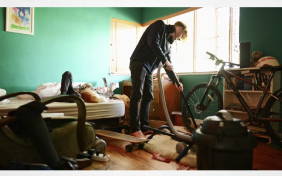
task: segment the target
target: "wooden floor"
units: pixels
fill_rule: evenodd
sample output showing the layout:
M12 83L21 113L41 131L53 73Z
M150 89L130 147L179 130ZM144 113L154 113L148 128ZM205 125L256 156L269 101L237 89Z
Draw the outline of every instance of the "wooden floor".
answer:
M281 149L277 149L267 144L268 140L260 138L257 138L257 142L258 144L256 148L254 149L253 160L253 169L258 170L282 170L282 151Z
M123 141L115 140L109 138L101 137L100 138L105 140L107 144L106 154L110 156L111 162L105 162L93 161L92 165L82 170L105 170L108 165L108 170L177 170L177 168L180 164L174 161L167 163L152 159L152 154L145 151L141 149L135 148L133 152L125 152L124 148L128 143ZM258 146L254 149L253 166L253 170L282 170L282 149L276 149L268 145L267 144L267 140L259 138L257 138ZM196 168L190 168L190 170L196 170Z

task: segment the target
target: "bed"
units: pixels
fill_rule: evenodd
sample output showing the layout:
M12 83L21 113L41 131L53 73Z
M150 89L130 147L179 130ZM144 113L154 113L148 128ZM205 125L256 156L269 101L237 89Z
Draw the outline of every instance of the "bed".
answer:
M108 99L108 102L98 103L85 103L86 107L86 119L88 120L105 119L110 118L121 117L125 115L125 106L124 101L117 99ZM70 116L77 117L77 107L75 103L55 102L47 105L48 109L43 115L46 113L52 113L52 115L57 114L62 114L62 112L64 116ZM15 97L11 98L5 101L0 102L0 115L5 116L10 111L18 108L18 107L31 101L34 99L29 95L22 95ZM53 96L60 95L60 83L44 83L39 86L35 91L41 98L45 99ZM73 87L84 84L86 82L74 82Z
M125 112L125 106L123 101L121 100L115 100L111 99L107 102L99 103L85 103L86 107L86 119L88 120L92 120L109 118L120 117L124 116ZM64 116L72 116L77 117L77 105L74 103L55 102L47 105L48 109L45 113L64 113ZM16 109L20 106L29 102L33 100L23 100L15 98L11 98L10 97L9 102L0 104L0 115L6 116L5 115L12 110Z

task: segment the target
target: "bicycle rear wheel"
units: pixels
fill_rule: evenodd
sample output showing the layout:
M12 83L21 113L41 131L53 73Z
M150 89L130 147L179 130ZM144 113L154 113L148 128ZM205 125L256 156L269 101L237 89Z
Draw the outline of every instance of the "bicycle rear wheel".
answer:
M278 100L272 97L270 97L267 102L264 108L264 112L263 117L267 118L278 119L282 119L280 110L281 112L282 103ZM282 147L282 142L280 138L280 134L282 129L282 125L281 127L282 122L276 121L264 121L264 125L267 133L275 143L281 147ZM273 95L282 99L282 88L281 88L273 94Z
M217 112L223 108L223 100L221 95L219 91L212 84L210 87L208 93L206 97L204 97L203 107L198 106L203 98L204 93L208 84L207 83L203 83L198 85L197 85L189 91L189 92L186 97L187 102L190 107L192 114L195 119L199 119L202 120L207 117L215 115ZM184 104L182 110L182 118L185 125L187 129L192 133L195 129L194 124L192 123L190 115ZM211 100L209 104L208 103L209 100Z

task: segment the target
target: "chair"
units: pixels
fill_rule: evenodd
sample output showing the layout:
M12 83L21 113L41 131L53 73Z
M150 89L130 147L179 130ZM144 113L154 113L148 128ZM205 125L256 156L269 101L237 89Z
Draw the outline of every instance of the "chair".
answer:
M86 117L86 109L83 100L77 97L73 96L65 95L61 95L44 100L42 100L36 93L30 92L19 92L10 94L0 97L0 101L9 98L19 95L23 94L27 94L32 95L35 99L35 101L41 101L45 105L53 102L62 101L67 101L72 100L77 104L78 110L78 114L77 121L69 122L57 128L53 129L50 133L51 138L58 155L59 156L76 157L79 153L93 148L96 137L95 130L93 126L88 123L85 123ZM0 119L0 167L5 167L9 162L14 161L30 163L43 163L42 159L29 138L24 136L18 135L11 130L7 124L9 124L18 118L14 116L7 116L7 117Z

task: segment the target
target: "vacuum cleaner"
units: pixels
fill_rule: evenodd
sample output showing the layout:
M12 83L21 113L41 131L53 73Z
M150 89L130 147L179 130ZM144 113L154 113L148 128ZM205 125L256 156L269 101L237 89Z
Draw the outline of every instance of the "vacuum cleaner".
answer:
M159 65L158 70L158 81L160 93L161 101L164 108L163 108L166 120L168 124L168 126L162 126L158 129L149 127L150 126L143 125L143 128L150 130L151 130L155 133L151 135L146 139L151 139L156 133L167 135L174 139L178 141L181 141L176 145L176 150L179 155L176 159L177 162L179 162L181 158L185 156L189 150L193 145L194 144L192 136L183 134L178 132L174 127L171 121L167 108L166 104L164 91L163 88L161 76L160 72L163 66L164 65ZM179 88L180 84L174 72L172 70L168 75L171 80L176 83ZM192 114L189 110L190 110L189 106L185 100L184 102L186 107L188 107L188 111ZM193 117L192 120L196 130L197 125ZM172 133L167 133L161 130L166 129L167 129ZM186 99L184 94L185 93L181 92L181 95L184 100Z
M154 132L155 133L148 137L148 140L158 133L167 135L180 142L176 146L176 151L180 155L175 159L178 163L181 158L185 156L191 147L196 143L197 157L197 170L251 170L253 162L253 148L257 145L255 136L252 133L247 127L244 122L239 119L232 117L230 113L225 110L219 110L218 113L213 116L206 117L201 125L198 129L187 100L183 92L181 92L181 97L183 98L185 107L189 113L196 130L190 135L179 133L174 127L172 123L167 109L160 71L164 65L160 65L158 68L158 81L161 97L161 101L164 108L164 113L168 126L162 126L158 129L143 125L143 127ZM168 74L169 78L179 86L181 86L174 72L173 71ZM172 133L167 133L161 130L165 128L167 129Z

